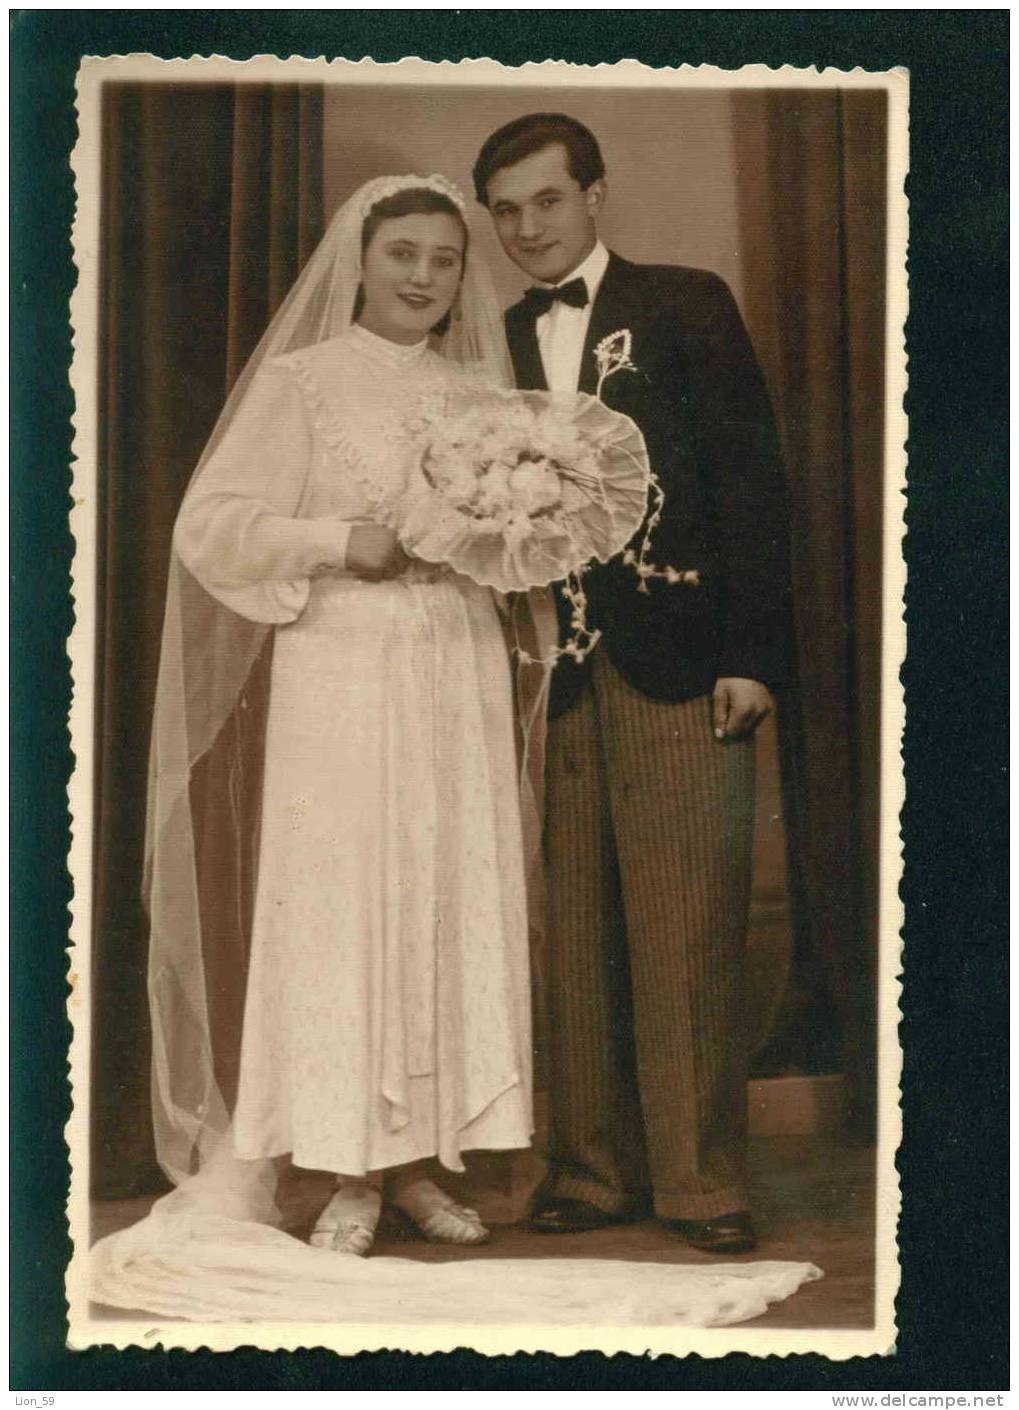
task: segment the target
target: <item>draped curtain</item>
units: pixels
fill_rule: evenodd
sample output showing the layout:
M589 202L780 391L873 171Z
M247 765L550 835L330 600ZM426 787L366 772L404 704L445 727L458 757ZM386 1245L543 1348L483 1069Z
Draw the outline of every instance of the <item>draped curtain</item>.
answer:
M813 93L775 90L733 96L746 319L776 404L793 500L793 564L799 682L781 703L780 728L794 942L793 980L772 1046L773 1059L817 1069L834 1061L847 1075L849 1130L867 1136L873 1119L878 824L885 276L886 104L884 92L860 90Z
M101 210L99 528L93 995L93 1173L96 1192L113 1198L152 1189L161 1178L154 1164L149 1105L149 1036L146 984L147 925L140 898L147 756L172 526L182 495L230 387L320 235L321 220L321 89L316 85L165 84L109 84L103 98ZM238 771L237 761L260 735L257 703L267 661L256 667L251 716L232 720L194 780L199 816L199 883L208 942L215 957L209 1003L214 1011L225 1002L215 981L215 967L236 965L245 948L251 857L225 855L216 821L227 807L257 808L258 767ZM220 1079L232 1091L236 1052L216 1053Z

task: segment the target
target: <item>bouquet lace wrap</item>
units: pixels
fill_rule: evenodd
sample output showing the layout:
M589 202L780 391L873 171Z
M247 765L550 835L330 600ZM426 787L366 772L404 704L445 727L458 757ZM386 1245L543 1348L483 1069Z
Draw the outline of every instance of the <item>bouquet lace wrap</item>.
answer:
M482 585L504 592L520 592L569 578L594 561L605 562L624 548L645 521L651 474L642 434L633 422L586 393L564 398L538 391L506 391L486 388L447 396L423 416L395 526L406 549L421 560L448 565Z

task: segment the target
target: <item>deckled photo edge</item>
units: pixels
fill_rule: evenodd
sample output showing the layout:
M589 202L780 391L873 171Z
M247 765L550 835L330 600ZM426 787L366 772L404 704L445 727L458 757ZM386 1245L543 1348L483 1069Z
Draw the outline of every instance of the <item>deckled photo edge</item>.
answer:
M72 581L75 620L68 642L73 688L69 721L74 767L67 791L72 823L69 863L73 884L69 955L70 1077L73 1109L65 1131L72 1164L67 1214L74 1249L68 1270L69 1345L227 1350L249 1345L271 1350L323 1346L349 1355L360 1350L447 1351L464 1345L491 1355L540 1350L567 1356L586 1349L716 1357L738 1350L761 1356L814 1352L838 1360L893 1352L899 1269L896 1239L900 1194L895 1158L901 1138L899 1015L902 922L900 816L905 790L901 754L904 702L900 673L906 650L903 615L906 416L902 405L907 383L904 337L908 208L904 188L908 157L908 73L772 68L759 64L732 71L701 66L656 70L634 60L593 67L550 61L509 68L488 58L436 63L408 57L391 63L266 55L241 61L215 56L166 59L134 54L82 59L77 86L78 137L71 159L76 195L72 250L78 278L70 301L74 345L70 379L75 402L71 526L75 542ZM301 1328L145 1322L96 1323L88 1312L85 1260L89 1234L88 1178L93 745L96 555L96 341L97 337L99 101L103 83L114 80L256 81L296 77L346 83L502 83L525 86L786 87L884 87L889 97L889 125L884 566L882 675L879 1043L878 1258L875 1327L860 1331L732 1329L690 1331L489 1327L374 1329L353 1324L338 1331L314 1323Z

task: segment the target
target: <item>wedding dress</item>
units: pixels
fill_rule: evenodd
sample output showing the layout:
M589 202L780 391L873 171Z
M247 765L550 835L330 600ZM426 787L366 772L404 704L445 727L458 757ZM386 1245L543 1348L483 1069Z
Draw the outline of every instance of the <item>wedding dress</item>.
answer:
M389 582L367 582L340 570L307 577L307 558L327 550L294 529L383 518L406 486L408 433L428 399L463 384L464 374L426 345L396 345L356 325L337 338L272 362L181 509L176 548L198 581L244 616L276 622L266 741L258 879L234 1128L236 1154L249 1159L287 1154L300 1166L358 1175L437 1154L448 1168L462 1169L461 1150L524 1147L531 1135L531 1057L527 920L508 652L492 593L449 571L422 565Z

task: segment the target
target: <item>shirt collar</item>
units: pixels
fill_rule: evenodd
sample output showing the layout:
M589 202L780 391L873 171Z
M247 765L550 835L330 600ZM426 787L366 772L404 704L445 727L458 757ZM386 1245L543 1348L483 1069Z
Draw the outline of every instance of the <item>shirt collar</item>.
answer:
M543 287L556 287L580 277L584 280L590 302L593 303L609 262L609 251L599 239L592 250L583 262L571 272L553 284L547 284Z

